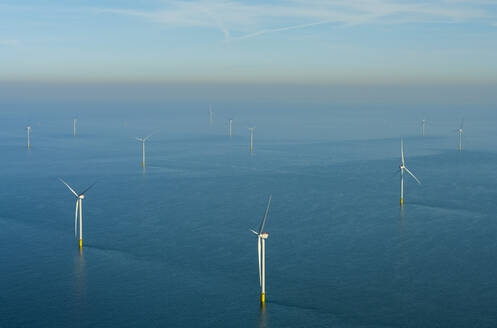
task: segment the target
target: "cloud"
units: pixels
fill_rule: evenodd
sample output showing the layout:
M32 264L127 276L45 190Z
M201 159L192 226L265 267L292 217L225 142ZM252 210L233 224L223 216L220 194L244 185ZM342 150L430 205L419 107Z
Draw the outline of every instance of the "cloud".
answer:
M412 1L362 0L295 0L279 1L269 4L224 0L209 0L193 2L175 1L164 2L161 8L153 10L144 10L109 8L100 8L94 9L99 13L123 15L138 17L169 26L186 28L197 27L216 29L223 33L225 39L244 39L269 33L273 33L312 27L318 25L333 23L349 26L368 24L430 23L453 23L469 21L488 20L495 21L496 15L487 9L489 5L497 7L497 2L484 1L485 5L481 6L482 0L441 0L428 2Z

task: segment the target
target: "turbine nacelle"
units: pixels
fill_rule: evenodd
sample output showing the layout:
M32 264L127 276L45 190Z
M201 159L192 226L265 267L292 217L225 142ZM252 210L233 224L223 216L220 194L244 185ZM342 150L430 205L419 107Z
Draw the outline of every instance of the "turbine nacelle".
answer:
M268 237L268 233L263 233L258 236L263 239L267 239Z
M84 195L80 195L76 198L83 199L86 197Z
M135 139L143 143L144 143L153 135L150 135L144 138L139 137L135 137Z

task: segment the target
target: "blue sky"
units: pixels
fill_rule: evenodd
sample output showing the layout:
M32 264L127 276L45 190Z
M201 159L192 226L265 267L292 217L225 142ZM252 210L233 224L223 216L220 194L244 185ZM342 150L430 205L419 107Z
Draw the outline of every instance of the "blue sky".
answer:
M497 0L444 0L430 1L344 0L238 1L222 0L188 1L138 0L133 1L101 0L72 0L0 1L0 81L120 81L304 83L369 84L412 83L423 84L488 84L497 83Z

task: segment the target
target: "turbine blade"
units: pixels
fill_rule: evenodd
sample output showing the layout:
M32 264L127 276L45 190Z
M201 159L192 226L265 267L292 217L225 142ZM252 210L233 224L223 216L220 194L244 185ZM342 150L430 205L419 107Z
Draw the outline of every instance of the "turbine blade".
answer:
M417 183L421 185L421 181L406 167L405 166L405 170L415 179Z
M404 152L403 140L401 137L401 156L402 164L405 165Z
M78 195L66 182L60 178L58 179L74 194L77 198L78 196Z
M260 286L262 286L261 279L261 239L259 235L258 240L258 256L259 272L259 278Z
M153 135L151 134L145 138L144 137L144 141L146 141Z
M257 235L259 235L257 232L251 229L249 229L251 232Z
M75 224L74 228L75 238L77 237L77 225L78 211L79 199L76 200L75 218Z
M270 194L268 203L264 217L259 230L259 234L261 234L263 230L267 217L270 206L271 201L272 197L272 194Z
M92 184L81 193L80 195L83 195L94 186L97 182L95 182Z
M144 139L143 138L135 137L135 139L141 142L144 142Z
M463 127L464 119L462 119L461 122L460 128L462 131Z

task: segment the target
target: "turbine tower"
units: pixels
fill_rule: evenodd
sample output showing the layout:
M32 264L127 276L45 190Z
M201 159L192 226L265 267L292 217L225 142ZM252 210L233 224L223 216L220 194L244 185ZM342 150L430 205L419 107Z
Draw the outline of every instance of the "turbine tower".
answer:
M27 131L27 146L29 150L30 148L30 135L31 127L29 126L26 127Z
M150 135L145 138L141 138L137 137L135 138L139 141L142 142L142 164L144 168L145 166L145 142L152 136Z
M77 120L75 117L73 120L73 136L76 136L76 128Z
M254 151L253 150L253 144L254 130L255 128L253 127L248 129L250 130L250 152Z
M422 136L426 135L425 134L425 122L427 121L423 120L421 122L422 129L421 133L422 131Z
M404 186L404 170L415 179L415 181L419 184L421 184L420 180L405 166L404 151L403 141L401 138L401 162L400 169L401 183L400 198L400 202L401 206L403 206Z
M231 138L232 134L232 119L230 119L229 122L229 130L228 132L230 133L228 133Z
M96 184L94 183L82 192L78 194L74 189L69 186L70 185L60 178L58 179L73 193L76 198L75 220L75 237L77 237L77 233L78 213L78 208L79 210L79 248L82 249L82 224L83 218L82 213L82 201L85 197L85 193Z
M258 238L258 252L259 274L259 279L261 290L261 304L264 305L265 303L265 241L268 237L268 233L263 233L264 226L266 221L270 206L272 195L270 195L268 203L263 220L261 224L258 232L251 230Z
M463 126L463 121L461 121L461 124L459 129L457 129L457 131L459 139L459 151L462 151L462 142Z

